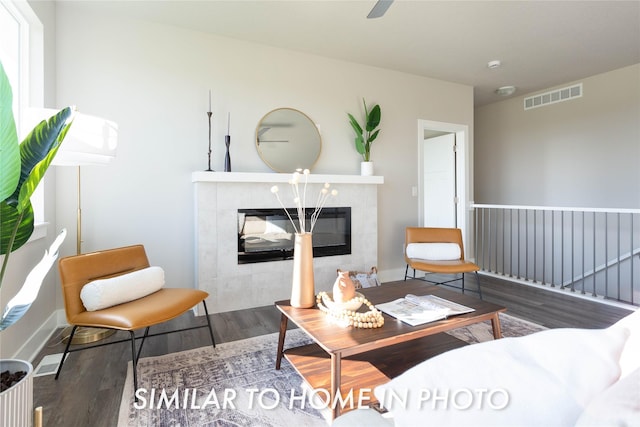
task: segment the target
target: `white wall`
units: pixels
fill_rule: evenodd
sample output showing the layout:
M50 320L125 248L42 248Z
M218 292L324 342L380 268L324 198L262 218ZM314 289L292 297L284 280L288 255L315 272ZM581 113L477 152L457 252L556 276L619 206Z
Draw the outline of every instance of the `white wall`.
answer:
M385 184L379 187L379 270L393 272L404 268L402 253L405 226L418 224L417 198L411 196L411 187L417 185L417 119L424 119L473 125L473 91L471 87L284 50L151 23L92 13L90 2L60 2L57 7L57 105L76 104L80 111L109 118L120 124L120 143L116 160L107 167L86 167L83 171L83 222L84 252L135 243L145 243L152 263L164 266L169 285L194 286L194 225L192 171L206 169L208 90L213 90L213 170L223 170L227 112L231 112L231 151L233 171L267 172L254 147L254 129L262 116L276 107L293 107L309 115L322 129L323 148L314 173L359 174L360 158L353 145L347 112L360 115L362 97L382 107L381 133L372 150L377 174L385 176ZM58 171L58 226L66 226L71 232L64 250L73 254L75 214L75 170Z
M478 108L475 114L475 201L479 203L513 204L573 207L640 208L640 64L638 64L580 80L583 84L583 97L524 111L522 96ZM563 87L579 82L569 82Z

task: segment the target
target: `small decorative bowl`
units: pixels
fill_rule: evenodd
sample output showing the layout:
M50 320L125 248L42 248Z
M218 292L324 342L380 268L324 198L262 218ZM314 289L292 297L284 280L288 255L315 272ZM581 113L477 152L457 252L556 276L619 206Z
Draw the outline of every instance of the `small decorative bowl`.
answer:
M365 298L361 293L356 292L354 298L344 303L334 302L332 298L332 293L326 293L322 295L322 301L327 308L332 311L340 311L345 310L355 311L359 309L363 304L359 298Z

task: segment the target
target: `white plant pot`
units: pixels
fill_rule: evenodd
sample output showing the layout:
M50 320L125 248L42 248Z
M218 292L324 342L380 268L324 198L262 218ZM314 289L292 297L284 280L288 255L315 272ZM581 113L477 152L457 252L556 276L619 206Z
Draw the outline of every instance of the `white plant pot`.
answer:
M9 371L11 372L22 371L28 372L26 376L16 384L4 392L0 393L0 426L22 426L31 427L33 424L33 366L28 361L13 359L2 359L0 362L0 372Z
M373 164L372 160L367 162L361 162L361 176L373 176L374 173L373 168Z

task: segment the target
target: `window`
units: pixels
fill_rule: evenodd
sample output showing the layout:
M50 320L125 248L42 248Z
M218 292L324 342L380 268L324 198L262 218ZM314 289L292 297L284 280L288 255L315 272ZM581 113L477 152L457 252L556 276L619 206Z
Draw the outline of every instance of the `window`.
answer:
M43 99L44 70L43 63L43 27L35 13L25 0L0 0L0 59L6 72L13 91L13 110L20 141L29 130L22 129L22 112L29 107L43 107ZM44 222L44 202L43 185L39 185L31 199L34 208L36 224Z
M25 57L21 53L21 27L23 27L20 16L10 10L10 4L4 2L0 4L0 26L1 30L0 45L0 58L13 90L13 112L17 122L20 117L20 112L24 105L21 101L21 96L24 92L22 87L21 70L25 69L25 64L21 64L21 58Z

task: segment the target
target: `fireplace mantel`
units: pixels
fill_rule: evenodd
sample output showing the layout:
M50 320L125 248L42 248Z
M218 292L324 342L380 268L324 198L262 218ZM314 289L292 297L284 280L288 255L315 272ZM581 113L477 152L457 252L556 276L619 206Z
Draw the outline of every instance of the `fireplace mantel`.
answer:
M287 184L292 174L272 173L225 172L197 171L192 173L195 209L196 279L196 287L210 293L207 302L210 312L215 313L271 305L276 301L290 298L292 275L292 260L246 264L238 264L238 209L279 208L280 204L271 191L271 186ZM339 192L327 201L326 207L351 207L351 254L314 258L315 291L331 291L337 269L356 271L367 271L377 264L377 209L377 187L385 182L382 176L337 175L309 174L308 179L309 185L307 201L314 203L317 193L324 183L328 183ZM284 204L291 204L292 200L284 199Z
M263 173L241 172L219 172L197 171L192 173L192 182L219 182L242 183L287 183L291 178L293 174L287 173ZM326 174L314 174L312 173L308 175L308 183L315 183L346 184L383 184L385 179L381 176L340 175Z

